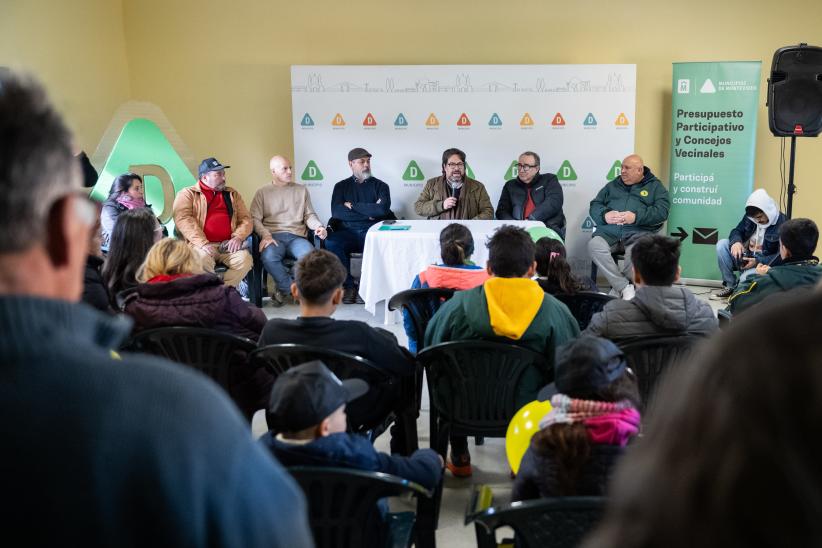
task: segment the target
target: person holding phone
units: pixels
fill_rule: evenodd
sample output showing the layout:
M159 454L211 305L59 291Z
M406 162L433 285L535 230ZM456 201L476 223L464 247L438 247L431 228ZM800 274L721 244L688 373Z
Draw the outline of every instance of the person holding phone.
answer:
M729 237L718 242L716 247L718 264L722 277L723 287L709 297L714 300L728 299L734 293L735 289L746 281L748 277L756 273L758 265L774 266L780 263L779 250L779 231L786 218L779 210L777 203L770 197L764 189L757 189L747 199L744 215L738 224L730 233ZM735 270L740 272L739 280L736 279ZM760 274L764 274L764 268L760 268Z

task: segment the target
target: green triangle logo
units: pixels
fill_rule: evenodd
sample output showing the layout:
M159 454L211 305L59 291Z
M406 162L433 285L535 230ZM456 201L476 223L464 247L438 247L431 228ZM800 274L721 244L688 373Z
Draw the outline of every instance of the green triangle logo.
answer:
M621 165L622 165L620 160L616 160L612 165L605 178L607 182L620 176L621 174Z
M303 118L301 122L301 126L306 127L310 127L315 125L313 120L309 114L305 113Z
M493 127L497 127L502 126L502 122L501 119L497 113L493 113L489 121L488 125Z
M471 168L467 162L466 162L465 166L466 170L466 175L467 177L472 179L476 179L474 174Z
M503 178L506 181L510 179L518 178L517 160L513 160Z
M163 224L171 225L173 199L177 192L184 188L195 184L196 180L177 152L160 129L153 121L142 118L134 118L124 125L99 175L98 180L91 193L92 198L100 201L105 200L108 195L113 179L123 173L133 171L144 177L145 200L150 203Z
M587 216L585 220L583 222L581 226L582 231L583 230L590 230L594 228L595 224L593 220L590 216Z
M596 119L593 114L589 112L586 117L584 121L584 126L597 126L597 122Z
M577 180L577 175L574 169L569 161L565 160L561 165L557 172L557 176L558 180Z
M305 181L318 181L323 180L323 175L320 170L315 161L310 160L301 175L301 179Z
M425 179L423 173L415 160L411 160L408 165L403 175L402 174L402 179L408 181L421 181Z

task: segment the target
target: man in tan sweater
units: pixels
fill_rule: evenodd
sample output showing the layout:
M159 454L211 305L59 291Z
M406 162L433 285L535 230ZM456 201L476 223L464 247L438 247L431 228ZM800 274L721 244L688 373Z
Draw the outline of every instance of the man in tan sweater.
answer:
M313 249L313 244L308 240L309 230L320 239L326 239L326 229L314 211L308 190L305 186L294 183L292 165L287 158L278 155L271 158L270 163L272 181L257 191L252 201L250 210L255 231L261 239L260 250L264 266L274 280L277 288L272 300L273 306L280 306L285 302L293 303L290 290L292 279L282 261L288 255L298 260Z

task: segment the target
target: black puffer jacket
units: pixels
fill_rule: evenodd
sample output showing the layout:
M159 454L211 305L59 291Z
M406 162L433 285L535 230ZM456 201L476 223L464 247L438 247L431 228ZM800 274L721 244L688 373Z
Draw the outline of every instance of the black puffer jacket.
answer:
M563 211L564 196L562 187L554 173L544 173L539 175L530 183L532 199L536 207L533 212L529 215L528 220L540 221L564 238L565 234L566 221ZM524 206L527 199L527 185L517 178L506 181L501 193L496 212L496 218L502 220L522 220Z
M536 451L532 442L521 462L519 470L512 489L512 501L517 501L547 497L560 496L560 491L558 477L558 464L551 453L544 453ZM600 496L605 493L612 469L624 452L624 448L618 445L612 445L592 444L589 461L583 466L576 485L576 496Z

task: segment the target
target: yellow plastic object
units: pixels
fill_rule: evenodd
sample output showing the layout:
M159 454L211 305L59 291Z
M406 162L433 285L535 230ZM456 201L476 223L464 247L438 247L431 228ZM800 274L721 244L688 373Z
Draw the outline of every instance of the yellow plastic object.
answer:
M505 444L507 458L512 471L517 474L521 461L530 443L531 438L539 429L539 423L545 415L551 411L551 405L549 401L542 402L538 401L532 401L519 409L510 422L506 433Z

